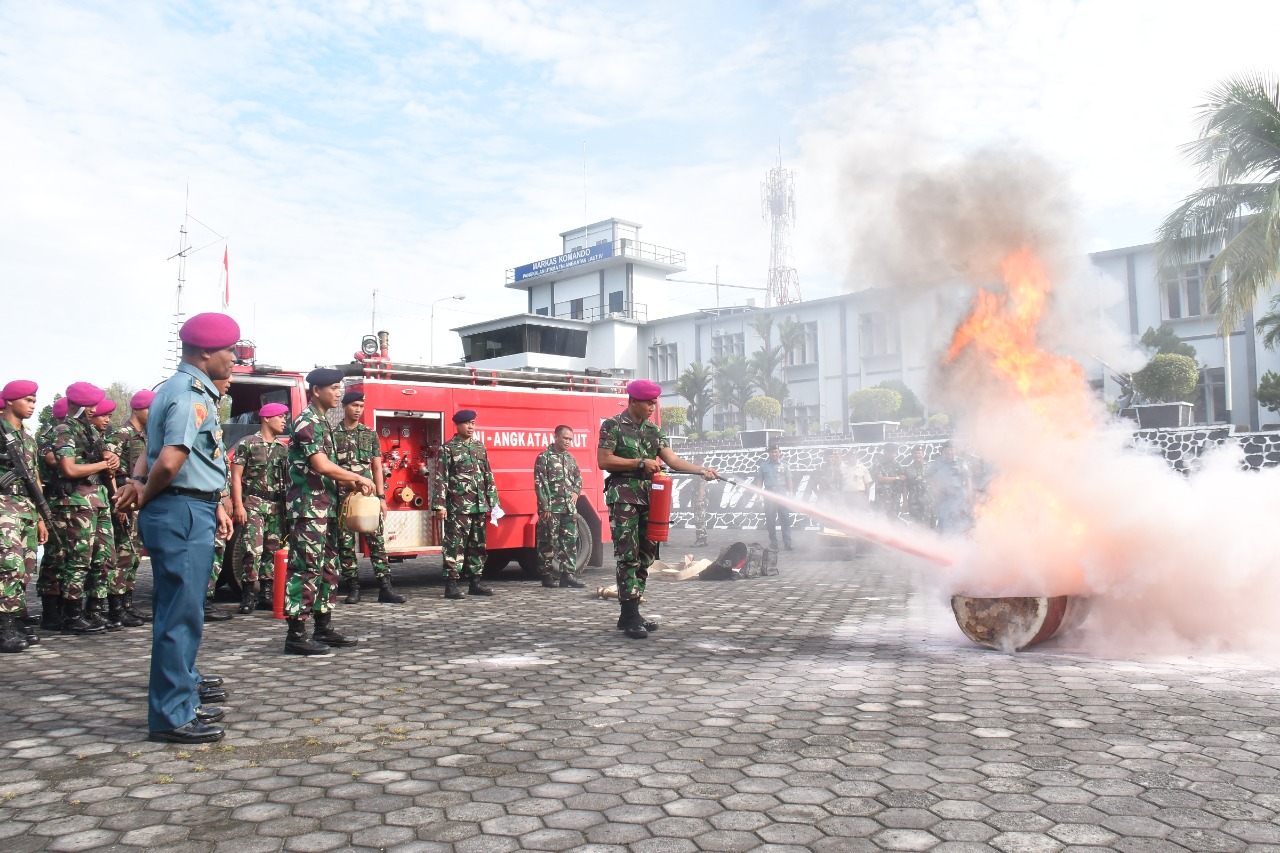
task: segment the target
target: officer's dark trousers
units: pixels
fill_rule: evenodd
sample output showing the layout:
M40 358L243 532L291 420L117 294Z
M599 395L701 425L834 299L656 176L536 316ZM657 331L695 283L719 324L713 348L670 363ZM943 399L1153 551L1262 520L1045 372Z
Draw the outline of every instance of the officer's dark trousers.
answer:
M214 535L216 528L216 504L179 495L165 494L156 498L138 513L138 530L150 556L153 578L153 634L149 689L148 723L150 731L165 731L183 726L195 718L195 709L199 704L195 663L203 629L203 606L214 553Z

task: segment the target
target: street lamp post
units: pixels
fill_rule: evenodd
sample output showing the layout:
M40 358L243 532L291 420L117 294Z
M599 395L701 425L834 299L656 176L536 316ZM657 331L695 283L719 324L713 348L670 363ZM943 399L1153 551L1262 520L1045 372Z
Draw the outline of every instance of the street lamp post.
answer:
M430 320L430 361L433 366L435 362L434 353L434 339L435 335L434 322L434 313L436 304L443 301L454 300L463 300L466 298L465 294L456 294L435 300L431 303Z

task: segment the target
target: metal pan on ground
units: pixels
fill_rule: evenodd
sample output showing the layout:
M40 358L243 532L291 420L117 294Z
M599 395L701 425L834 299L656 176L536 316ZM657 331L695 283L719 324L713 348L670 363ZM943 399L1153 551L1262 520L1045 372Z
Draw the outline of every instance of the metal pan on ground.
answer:
M956 595L952 597L952 608L960 629L974 643L985 648L1010 652L1019 651L1079 626L1089 614L1090 598L1073 595L1014 597L976 597Z

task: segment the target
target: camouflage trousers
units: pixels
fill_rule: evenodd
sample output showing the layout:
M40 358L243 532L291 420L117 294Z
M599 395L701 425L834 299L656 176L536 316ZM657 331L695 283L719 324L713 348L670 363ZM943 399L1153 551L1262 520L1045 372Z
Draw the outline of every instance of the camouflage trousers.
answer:
M56 526L54 530L49 531L49 538L45 544L43 556L40 562L37 583L37 593L41 596L61 596L61 577L63 569L63 550L61 540ZM53 517L57 517L55 509Z
M247 520L240 538L237 566L239 573L238 580L243 584L272 578L274 554L283 547L285 531L285 507L283 501L275 501L265 498L246 495L243 499Z
M568 513L552 513L544 519L540 514L536 529L537 548L543 576L556 579L571 575L576 567L576 560L579 538L575 512Z
M362 537L367 547L376 578L390 577L390 567L386 552L382 521L380 521L378 530L371 534L358 534L340 525L339 554L340 573L343 578L356 578L359 558L358 537Z
M210 600L214 597L226 553L227 540L219 537L215 533L214 548L214 555L211 567L206 593L206 598Z
M84 597L105 598L119 584L115 574L114 534L109 509L80 505L61 504L54 508L53 515L62 542L60 587L63 598L70 601L78 601Z
M293 519L288 542L289 556L289 569L284 613L291 618L306 618L311 613L326 613L330 611L332 595L340 579L338 569L339 523L335 512L319 518L300 516Z
M25 592L27 582L35 568L35 557L37 545L37 524L34 508L28 498L6 495L0 497L0 613L13 613L21 611L25 606Z
M136 516L132 513L123 515L112 513L112 518L115 547L115 561L116 575L122 588L113 595L134 590L141 553L141 545L136 528Z
M609 505L611 530L614 546L617 588L620 600L638 599L644 594L649 567L658 556L660 544L647 540L648 506L619 503Z
M708 518L707 507L707 500L695 498L691 506L695 533L695 545L707 545Z
M448 579L471 579L480 577L486 555L486 513L463 513L450 511L446 515L442 545L444 577Z

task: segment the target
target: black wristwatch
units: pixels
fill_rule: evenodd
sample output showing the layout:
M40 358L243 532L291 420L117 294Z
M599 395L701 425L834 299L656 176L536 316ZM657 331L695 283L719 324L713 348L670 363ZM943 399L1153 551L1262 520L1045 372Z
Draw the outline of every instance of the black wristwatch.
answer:
M643 471L645 466L645 460L642 458L637 460L637 466L636 464L637 471Z

